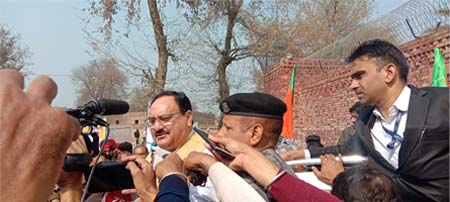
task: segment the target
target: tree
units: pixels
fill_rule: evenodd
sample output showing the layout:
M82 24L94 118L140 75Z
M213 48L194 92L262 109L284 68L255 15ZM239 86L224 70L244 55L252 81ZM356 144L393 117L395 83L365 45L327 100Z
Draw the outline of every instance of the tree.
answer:
M243 29L236 28L236 25L242 25L243 22L239 15L243 8L244 0L208 0L190 1L186 0L185 3L189 6L190 10L186 15L193 24L197 24L206 30L208 30L208 33L204 32L206 35L207 44L212 48L219 57L215 70L216 80L218 84L218 100L222 100L230 94L230 87L227 78L227 68L234 62L250 57L251 54L248 50L248 46L237 33ZM218 29L222 26L226 30Z
M136 87L131 90L130 97L128 102L130 106L130 112L146 112L147 110L149 99L148 91L149 92L150 92L149 87L144 85L145 86L140 86Z
M100 59L91 61L86 65L82 66L73 70L72 75L73 73L72 81L77 87L77 91L78 97L76 103L77 106L80 106L93 99L125 99L127 95L126 87L128 82L126 76L117 66L116 62L111 59Z
M289 53L298 58L305 57L333 42L338 39L347 35L361 26L367 21L373 4L373 0L308 0L298 1L279 0L270 2L261 10L253 16L247 16L248 31L251 49L263 70L277 62L279 58L284 57Z
M358 28L367 22L373 4L373 0L309 0L301 3L298 9L297 13L301 12L293 26L298 27L299 33L299 37L298 42L300 42L302 46L305 46L304 50L302 51L304 55L309 55L338 39L345 36Z
M15 35L11 33L6 25L0 24L0 68L12 68L20 70L23 70L24 67L31 64L29 60L30 60L31 54L27 46L21 46L20 41L20 35Z
M110 54L108 57L113 57L117 62L122 64L125 68L134 70L134 74L142 76L149 85L149 96L153 95L163 90L166 83L168 63L169 56L173 56L168 47L167 37L164 32L164 25L161 19L160 9L158 7L157 0L148 0L147 4L149 11L149 16L152 22L152 27L158 53L158 63L156 67L146 64L136 64L134 60L123 60ZM132 0L106 0L102 1L90 0L90 6L87 10L91 16L102 18L103 26L97 28L96 31L104 35L104 42L96 43L97 44L101 44L112 41L112 33L118 30L113 30L113 24L117 15L121 14L121 11L125 10L126 25L127 29L123 34L127 39L129 36L130 28L133 24L135 25L141 19L140 1ZM130 52L126 51L125 56L131 58L135 57ZM105 53L109 53L110 49L102 52ZM151 53L149 50L148 54L150 58ZM99 50L98 45L95 49ZM94 42L91 37L92 44ZM89 24L90 20L87 21Z

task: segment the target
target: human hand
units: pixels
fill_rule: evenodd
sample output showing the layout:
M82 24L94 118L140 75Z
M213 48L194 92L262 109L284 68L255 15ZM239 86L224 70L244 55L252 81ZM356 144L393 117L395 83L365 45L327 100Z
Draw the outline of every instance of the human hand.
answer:
M166 174L176 172L180 173L184 173L184 161L180 158L178 154L174 153L169 153L164 159L164 160L157 164L156 167L156 175L158 179L162 180L162 179Z
M123 159L128 162L126 168L129 169L132 176L135 189L131 189L121 190L122 194L128 194L137 193L141 199L141 201L152 201L154 196L156 196L158 189L156 183L155 173L153 169L153 166L142 157L134 155L135 156L129 156Z
M81 129L78 121L65 113L62 109L51 107L51 103L57 93L57 86L49 77L43 76L38 77L31 82L27 90L23 92L24 78L18 71L10 69L0 69L0 122L1 128L0 133L1 175L0 189L2 192L2 201L45 201L53 188L63 164L64 155L66 150L72 141L78 138L81 133Z
M279 153L279 154L283 159L283 160L287 161L300 159L304 159L305 157L305 153L303 149L298 149L300 150L293 150Z
M222 145L235 156L234 160L230 161L226 159L221 159L220 155L215 154L216 158L225 163L232 169L236 171L243 170L250 174L260 185L264 186L268 185L277 174L279 169L274 163L264 157L262 153L252 148L246 144L237 140L220 136L209 136L210 140L218 144Z
M342 159L342 155L340 153L339 155L337 161L335 156L331 154L325 154L327 155L322 155L320 156L321 162L321 170L319 171L316 167L312 167L312 169L317 178L321 181L329 185L331 185L335 177L340 173L344 171L343 163Z
M208 149L212 152L216 159L224 163L234 170L239 171L244 169L245 163L248 160L253 156L258 156L259 152L255 150L248 145L240 141L230 138L218 135L216 136L209 136L208 138L213 142L218 145L224 146L222 147L231 153L236 157L233 159L225 158L219 153L212 149L208 145Z
M185 167L187 170L196 171L200 171L203 175L208 176L208 171L211 166L215 163L218 162L214 157L205 153L199 152L194 152L196 151L192 152L184 159Z

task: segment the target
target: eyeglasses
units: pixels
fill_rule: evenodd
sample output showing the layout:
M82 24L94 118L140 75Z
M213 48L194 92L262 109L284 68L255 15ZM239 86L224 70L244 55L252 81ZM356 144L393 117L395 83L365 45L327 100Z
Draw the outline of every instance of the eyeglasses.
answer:
M162 125L167 126L165 125L171 124L171 122L173 118L176 115L182 113L180 112L175 112L177 113L165 114L155 117L151 117L146 120L146 124L150 127L153 127L157 121Z

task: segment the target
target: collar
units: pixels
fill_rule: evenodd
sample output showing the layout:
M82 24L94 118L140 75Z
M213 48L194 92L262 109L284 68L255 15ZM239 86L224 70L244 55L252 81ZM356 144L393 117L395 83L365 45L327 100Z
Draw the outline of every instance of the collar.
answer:
M411 89L406 84L401 93L394 103L393 106L390 107L389 111L390 119L394 118L396 114L400 111L404 113L406 113L408 110L409 105L409 101L411 94ZM384 119L383 118L380 111L376 108L373 110L373 114L378 118Z

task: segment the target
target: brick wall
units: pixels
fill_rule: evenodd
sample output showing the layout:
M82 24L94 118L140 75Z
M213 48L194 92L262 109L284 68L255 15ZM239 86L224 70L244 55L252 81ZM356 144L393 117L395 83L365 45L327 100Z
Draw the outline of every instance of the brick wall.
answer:
M316 134L320 136L324 145L334 145L342 130L350 124L350 116L347 109L357 100L355 94L349 89L350 81L349 77L350 69L346 67L343 61L326 59L286 59L284 58L265 73L265 91L278 97L283 100L285 95L294 63L298 64L295 82L294 105L293 113L294 115L294 128L295 138L298 143L304 146L304 139L307 135ZM434 55L433 48L438 47L443 52L447 72L450 72L450 34L447 30L443 30L437 33L408 42L399 46L407 58L410 68L408 79L408 83L412 84L419 87L425 86L429 86L434 59Z

